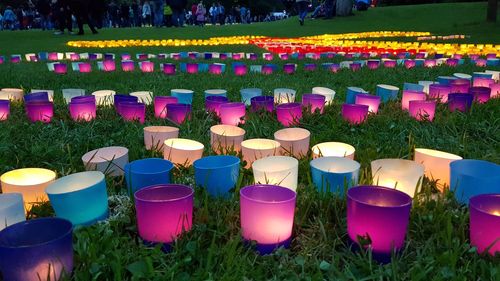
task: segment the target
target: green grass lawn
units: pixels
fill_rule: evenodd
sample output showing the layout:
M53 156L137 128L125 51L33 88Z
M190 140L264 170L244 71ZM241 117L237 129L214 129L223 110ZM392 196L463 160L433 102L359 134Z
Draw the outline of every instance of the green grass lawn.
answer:
M458 205L450 193L431 198L436 192L433 182L424 181L422 196L414 200L405 249L389 264L381 265L371 260L369 254L352 252L347 245L345 198L318 193L312 184L309 172L309 158L300 161L298 197L291 249L267 256L260 256L242 244L239 225L239 196L234 195L228 200L213 200L201 189L196 190L193 229L176 243L172 252L164 255L159 248L145 248L138 236L134 211L124 189L122 178L106 179L110 196L111 220L92 226L75 229L75 261L74 280L401 280L500 280L499 258L479 256L468 242L468 207ZM433 68L362 70L358 72L342 71L336 74L321 70L287 75L280 73L269 76L254 74L238 77L228 73L218 78L208 74L166 76L158 72L151 74L95 71L87 75L71 73L61 77L49 72L44 63L23 63L16 65L8 63L0 65L0 88L13 87L52 89L59 95L62 88L83 88L90 92L101 89L115 89L119 94L148 89L158 95L167 95L172 88L187 88L195 91L193 120L180 126L180 137L202 141L209 149L209 128L217 122L203 111L203 90L217 88L227 89L231 100L239 100L239 89L257 87L269 95L275 87L295 88L299 94L310 92L312 87L323 86L337 90L336 102L326 109L324 115L306 115L300 126L312 131L311 145L327 141L341 141L356 146L356 160L362 164L360 184L370 184L369 161L384 158L398 158L413 159L413 147L431 148L458 154L465 158L480 159L500 163L500 99L492 100L486 104L473 107L470 113L450 112L442 104L438 108L434 122L417 122L400 109L400 104L395 102L384 105L376 116L370 117L364 125L353 127L344 122L340 115L340 105L345 100L346 86L357 86L374 93L376 84L390 84L400 87L406 82L435 79L441 75L450 75L456 72L468 73L485 70L469 64L454 68L445 66ZM67 40L124 39L202 38L245 34L294 37L315 34L389 30L430 31L439 35L460 34L470 35L469 42L500 43L499 24L486 24L483 20L486 16L486 3L464 3L380 8L373 9L349 18L307 21L303 28L293 19L275 23L238 26L172 29L106 29L96 35L55 37L48 32L35 31L15 32L0 32L0 55L44 51L96 51L87 49L72 49L64 45ZM53 169L61 176L85 170L80 157L88 151L101 147L115 145L128 147L130 161L160 155L144 150L142 127L149 125L173 125L167 121L155 119L152 107L148 108L147 124L125 122L111 109L99 109L97 120L87 123L72 122L67 108L58 97L53 122L49 124L30 124L25 115L23 105L14 103L10 120L0 123L0 173L23 167L40 167ZM246 138L273 138L273 133L281 127L274 116L249 114L245 124ZM223 46L219 47L184 47L184 51L196 50L237 51L263 51L253 46ZM128 48L99 50L103 52L169 52L180 48ZM194 185L192 169L174 172L174 182ZM240 182L236 188L235 194L244 186L252 183L252 172L242 169ZM34 209L30 217L51 216L53 212L48 204ZM213 153L206 148L205 155Z

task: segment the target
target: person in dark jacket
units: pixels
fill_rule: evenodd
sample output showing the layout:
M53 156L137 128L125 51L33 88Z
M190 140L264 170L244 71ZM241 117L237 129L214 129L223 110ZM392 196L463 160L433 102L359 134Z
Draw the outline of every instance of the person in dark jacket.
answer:
M184 10L187 5L187 0L167 0L167 4L172 8L173 16L172 14L173 22L174 26L179 27L183 27L184 23Z
M40 16L40 22L42 30L45 30L49 28L49 17L51 9L49 0L38 0L36 3L36 9Z
M94 35L98 33L94 26L94 25L90 18L89 13L89 1L87 0L72 0L71 5L75 18L76 18L79 30L78 35L83 35L84 33L83 26L84 22L86 22Z
M59 31L58 31L53 34L58 35L64 34L65 29L68 29L69 34L72 34L72 20L71 15L70 4L69 0L57 0L57 2L54 7L54 12L55 12L58 24Z

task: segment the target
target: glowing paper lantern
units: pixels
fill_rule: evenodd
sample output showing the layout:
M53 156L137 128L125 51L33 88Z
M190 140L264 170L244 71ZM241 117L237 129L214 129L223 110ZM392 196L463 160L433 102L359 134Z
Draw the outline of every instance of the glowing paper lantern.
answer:
M114 96L116 93L115 91L111 90L100 90L92 93L93 97L94 95L96 99L96 104L102 106L106 106L113 105L114 103Z
M391 85L380 84L376 86L376 95L381 97L381 101L385 103L391 100L396 100L398 96L399 90L399 88Z
M135 62L130 60L123 60L121 63L122 70L125 72L129 72L134 71L135 67Z
M117 94L113 96L115 109L118 114L122 115L122 105L126 103L129 104L136 104L138 103L138 99L137 97L123 94Z
M177 165L185 166L187 167L191 166L194 161L201 158L203 153L204 147L202 143L192 140L179 138L173 138L165 140L164 145L164 159L168 160Z
M410 83L405 82L403 86L403 91L412 91L423 92L424 90L424 86L420 84Z
M384 67L388 68L392 68L396 67L397 63L397 61L393 60L384 60L383 63L384 63Z
M153 93L149 91L137 91L139 92L134 92L130 93L130 96L133 96L138 98L139 102L143 103L147 105L151 104L152 102Z
M72 98L75 97L80 96L84 96L85 94L85 90L83 89L62 89L62 92L64 100L69 104L70 103Z
M376 114L378 111L379 106L381 101L381 97L367 94L357 94L355 100L355 104L366 105L368 106L368 111Z
M406 69L410 69L416 66L416 61L414 60L405 60L404 62L404 66Z
M144 141L146 149L149 150L163 151L164 147L164 141L171 138L178 138L179 133L179 129L174 127L164 126L149 126L144 128Z
M154 103L155 117L164 119L167 118L167 105L173 103L178 103L178 99L176 97L166 96L155 96L154 99Z
M256 241L258 250L260 254L268 254L280 247L288 247L290 243L291 239L295 209L296 193L289 189L273 185L254 185L245 187L240 190L240 217L242 233L243 238L248 241Z
M45 193L45 189L56 177L56 173L50 170L39 168L24 168L10 171L2 174L0 178L2 190L3 193L19 193L23 195L25 209L30 211L32 205L47 201L47 197Z
M315 64L305 64L304 66L304 70L307 71L315 71L317 69L317 65Z
M430 85L437 83L433 81L419 81L418 84L423 86L423 87L422 91L426 93L427 94L429 94L429 89Z
M474 62L476 66L481 67L485 67L487 63L487 60L483 59L476 59Z
M227 97L223 96L209 96L205 98L205 107L207 111L208 112L212 112L216 114L218 116L220 116L220 109L221 105L228 103L229 103L229 99Z
M440 102L444 103L448 101L448 97L451 92L452 88L452 86L448 85L437 84L433 84L429 86L429 98L434 99L435 99Z
M325 103L328 105L332 103L334 99L336 93L334 90L324 87L316 87L312 88L312 94L317 94L325 96Z
M333 156L340 157L344 157L348 158L352 160L354 159L355 148L351 145L339 142L325 142L316 145L312 147L313 158Z
M358 87L348 87L347 90L346 99L346 103L349 104L354 104L355 102L356 95L360 94L364 94L368 93L363 89Z
M453 93L468 93L469 91L470 84L470 80L466 79L456 79L452 81L451 81L449 85L450 87L450 92Z
M371 170L374 184L396 189L404 192L412 197L419 192L424 174L424 166L413 161L401 159L379 159L371 162Z
M322 157L314 159L310 163L312 180L317 189L321 192L331 192L342 195L345 194L345 190L358 183L360 164L352 159L341 157L329 156L327 157Z
M128 149L124 147L114 146L96 149L88 152L82 156L82 160L86 170L89 171L99 171L107 175L112 176L122 176L124 173L124 168L128 161Z
M296 68L296 64L286 64L283 66L283 70L285 74L292 74L294 73Z
M112 72L116 70L116 65L114 60L104 60L103 63L103 70L106 72Z
M450 190L454 192L455 197L458 202L465 204L469 203L469 199L476 195L500 193L500 165L490 162L482 160L464 159L462 160L457 160L450 163Z
M91 64L89 63L83 62L79 62L78 64L78 68L80 73L90 73L91 71Z
M241 76L246 75L248 70L247 71L247 66L244 64L237 64L239 65L234 65L233 70L235 75L237 76Z
M494 84L490 84L489 86L491 90L491 98L496 98L500 97L500 83L492 83Z
M49 96L47 92L34 92L24 95L24 99L25 103L32 102L48 102L49 100Z
M59 280L62 275L71 275L73 268L72 224L68 220L57 218L40 218L14 224L0 232L0 269L4 280L21 281L55 280Z
M11 88L2 88L0 92L0 99L4 100L19 101L23 101L24 91L23 89Z
M436 64L436 60L432 59L426 59L424 62L424 67L430 68L435 67L437 63Z
M274 97L270 96L258 96L251 98L251 105L252 111L257 112L261 110L263 110L269 112L273 112L274 108Z
M354 62L350 64L349 67L352 71L357 71L361 69L361 65L360 63L356 63Z
M25 221L26 217L25 216L25 212L23 198L22 194L18 193L5 193L0 195L0 231L9 226L16 223L20 222Z
M171 92L171 96L175 97L178 99L178 103L185 104L192 104L194 92L192 90L182 89L172 89Z
M464 112L469 110L472 104L474 96L470 94L450 93L448 96L448 106L451 112L458 110Z
M50 123L52 118L54 114L54 106L52 102L46 101L36 101L32 102L25 103L26 111L28 118L31 122L35 122L39 121L45 123Z
M148 61L141 61L143 62L139 62L139 64L140 68L143 73L149 73L154 72L154 62Z
M245 105L251 105L251 98L258 96L262 96L262 89L256 88L247 88L245 89L241 89L240 92L242 99L241 101L245 103Z
M175 75L176 71L176 65L171 63L165 63L161 65L161 69L162 68L164 74L169 75Z
M273 73L275 68L271 65L267 64L268 65L263 65L261 69L261 73L266 74L264 75L269 75Z
M347 192L347 230L350 241L359 247L371 249L373 255L376 260L384 262L390 261L393 251L397 251L403 248L408 225L412 200L409 196L400 191L379 186L360 186L351 188Z
M276 108L276 112L278 121L284 126L288 127L294 124L298 124L300 120L302 117L302 107L300 103L281 103L283 104L279 104Z
M212 150L217 154L227 154L233 152L239 152L241 149L241 142L243 141L245 134L245 130L240 128L236 126L228 125L213 125L210 129L211 142L210 140Z
M483 253L487 251L492 256L500 252L500 243L498 238L500 237L500 194L488 194L486 195L480 195L472 197L469 202L470 218L470 235L471 245L477 248L478 253Z
M54 72L57 74L66 74L67 72L67 65L64 63L58 63L54 64Z
M409 112L410 116L411 116L419 121L426 120L432 122L434 118L435 114L436 106L436 101L430 100L431 101L421 100L413 100L409 102Z
M137 214L137 222L139 235L145 242L152 243L165 243L164 249L168 249L171 243L175 241L182 233L190 230L192 226L193 204L194 190L188 186L175 184L167 184L151 186L137 191L134 195Z
M0 121L7 120L9 116L10 112L10 101L8 100L1 100L0 98Z
M429 149L421 148L415 148L415 154L414 161L418 163L423 165L425 169L425 176L430 179L436 181L436 184L440 191L444 191L444 189L450 185L450 163L453 161L463 159L460 156L453 154L441 151Z
M377 69L379 66L380 65L380 61L378 60L368 60L367 63L367 67L371 70Z
M187 63L186 66L186 72L190 74L195 74L199 72L199 65L196 63Z
M221 89L209 89L204 91L205 95L205 99L206 98L210 96L222 96L227 97L227 90Z
M11 55L11 63L16 63L16 64L21 62L22 60L20 55Z
M219 110L219 114L221 119L221 123L223 124L230 125L237 125L241 123L244 123L244 119L246 111L245 104L240 102L232 102L228 103L224 103L220 105Z
M229 191L234 188L239 178L240 160L237 156L220 155L218 156L212 156L204 157L193 162L193 166L195 171L195 181L198 186L201 186L206 189L209 194L214 197L226 197L229 195Z
M303 94L302 97L302 105L307 108L310 109L310 112L313 113L317 110L321 113L323 113L326 98L324 95L316 94Z
M136 160L125 165L125 177L128 193L133 194L137 191L148 186L163 184L169 184L171 179L171 171L174 166L170 161L157 158L145 158L147 159Z
M142 124L145 122L146 107L145 104L141 103L125 102L119 103L120 107L120 115L122 116L125 121L137 121Z
M224 72L224 68L225 64L215 63L209 65L209 73L213 74L218 75L222 74Z
M90 171L73 174L60 178L49 185L45 190L55 211L57 217L69 220L74 225L89 225L108 217L108 198L104 174L97 171Z
M491 89L487 87L471 87L469 90L469 94L471 94L474 98L474 100L480 103L484 103L488 101L490 98L491 93Z
M298 177L298 160L292 157L282 156L269 156L257 160L252 163L252 167L255 183L262 184L274 184L288 188L294 191L297 189Z
M425 93L424 92L408 90L404 90L402 96L402 109L405 110L409 110L409 105L410 101L425 101L426 99L427 98Z
M191 120L191 115L192 107L190 104L176 103L171 103L166 105L167 111L167 118L171 120L173 122L177 124L181 124L187 120Z
M302 158L307 156L309 149L310 133L308 130L300 128L287 128L279 130L274 133L274 139L280 143L282 155L289 155L298 158Z
M280 143L274 140L264 139L249 139L241 142L243 161L246 162L246 168L250 168L252 164L255 160L274 155L278 155L280 150Z
M273 60L273 54L271 53L264 53L263 56L264 60L270 61Z
M353 104L342 104L341 114L342 114L343 119L350 123L351 124L359 124L365 121L368 114L369 106L365 105Z
M70 114L73 120L78 121L88 121L92 120L96 118L96 102L94 96L84 96L80 97L74 97L69 104L69 108Z
M289 103L293 103L295 100L296 91L292 89L282 88L276 88L278 89L274 89L274 101L276 104Z

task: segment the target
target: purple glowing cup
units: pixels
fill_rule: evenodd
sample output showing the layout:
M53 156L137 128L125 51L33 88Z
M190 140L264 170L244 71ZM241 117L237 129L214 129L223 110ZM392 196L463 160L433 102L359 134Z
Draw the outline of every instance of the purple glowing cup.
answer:
M77 96L72 98L71 98L70 102L73 103L96 103L96 97L94 96Z
M67 65L64 63L55 63L54 66L54 72L57 74L66 74L67 72Z
M135 62L130 60L125 60L127 61L122 61L121 64L122 70L125 72L130 72L134 71L135 67Z
M264 57L265 60L270 61L274 59L272 58L274 58L272 53L265 53L263 57Z
M229 102L229 100L227 97L223 96L209 96L205 98L205 107L208 113L209 112L213 112L218 116L220 116L220 109L221 105Z
M270 253L281 246L288 247L291 241L296 200L296 193L290 189L274 185L254 185L245 187L240 190L240 216L242 236L247 241L256 241L257 250L263 255Z
M209 67L209 73L213 74L218 75L222 74L223 64L210 64Z
M367 64L368 69L373 70L378 68L380 64L380 61L378 60L369 60L368 59Z
M355 104L363 105L367 105L369 107L368 110L369 112L377 114L379 106L381 102L381 97L379 96L367 94L357 94L355 98Z
M8 100L0 100L0 121L7 120L10 114L10 101Z
M446 65L451 66L449 67L454 67L458 65L459 60L454 58L448 58L446 61Z
M493 83L489 85L489 86L491 90L491 98L496 98L500 97L500 83Z
M476 59L475 61L475 65L479 67L485 67L487 64L487 60L485 59Z
M255 53L250 53L249 56L249 60L253 60L253 61L257 60L257 54Z
M361 63L351 63L349 66L349 68L353 71L357 71L361 69Z
M474 96L470 94L450 93L448 96L448 106L451 112L452 111L458 110L464 112L465 112L469 110L472 104L474 97Z
M272 96L257 96L251 98L251 105L252 111L256 112L262 110L270 112L273 112L274 108L274 97Z
M452 80L449 84L451 93L468 93L469 91L470 85L470 81L467 79L454 79L456 80Z
M133 102L124 102L120 103L120 114L125 121L137 121L142 124L145 122L145 118L146 108L145 104L141 103Z
M416 61L412 60L405 60L404 62L404 66L406 69L410 69L416 66Z
M154 72L154 62L148 61L143 61L141 62L140 63L140 67L142 72L145 73L149 73Z
M121 104L124 103L138 103L138 97L129 95L121 94L115 94L113 97L114 102L113 103L118 114L121 114Z
M393 60L385 60L384 63L384 67L388 68L392 68L396 67L397 63L397 61Z
M178 103L178 99L176 97L168 96L156 96L155 95L154 100L155 117L164 119L167 118L167 105L170 104L174 103Z
M186 66L186 72L190 74L194 74L198 73L199 69L199 67L198 63L187 63Z
M242 55L239 53L233 53L232 55L232 59L235 60L240 60L242 59Z
M54 107L52 102L46 101L36 101L34 102L30 102L26 103L26 112L30 121L35 122L40 121L44 123L50 123L54 113Z
M57 52L52 52L48 54L48 60L53 61L55 61L59 59L59 56Z
M163 73L167 75L175 75L176 71L176 65L171 63L164 63L163 66Z
M307 71L315 71L317 67L317 65L315 64L305 64L304 66L304 70Z
M403 248L409 220L412 198L403 192L393 189L377 186L357 186L347 190L347 230L350 241L360 248L371 249L372 253L377 260L384 262L389 260L393 251L397 251Z
M246 108L244 103L240 102L232 102L228 103L220 104L219 113L221 120L221 124L228 125L232 125L236 126L240 124L244 123L244 119L246 111Z
M479 103L483 103L487 102L490 98L491 94L491 89L488 87L474 87L476 86L469 88L469 94L473 95L474 100L478 102Z
M114 60L104 60L103 63L103 71L108 72L112 72L116 70L116 65Z
M274 68L270 65L263 65L261 71L262 74L269 75L273 73L274 72Z
M283 69L284 73L289 74L293 74L295 71L296 65L294 64L285 64L283 67Z
M409 102L409 114L414 118L419 121L427 120L431 122L433 121L435 115L436 105L436 101L432 100L427 101L425 100L413 100Z
M76 121L88 121L92 120L96 118L96 104L95 97L91 96L95 99L91 100L86 101L88 102L79 102L77 98L76 102L72 101L78 97L73 98L69 104L69 108L70 114L72 119Z
M44 102L49 101L49 97L48 92L31 92L33 93L25 94L23 98L26 103L31 102Z
M167 247L185 232L188 232L192 226L193 206L194 190L188 186L175 184L164 184L151 186L141 189L134 194L139 236L147 243L165 243Z
M91 64L86 62L80 62L79 64L78 62L79 72L82 73L90 73L91 71Z
M452 87L453 86L448 85L436 84L432 84L430 85L429 86L429 98L437 100L438 102L445 103L448 101L449 94L451 93Z
M180 124L187 120L191 120L191 114L192 108L190 104L172 103L171 104L167 104L167 118L177 124Z
M285 53L281 54L279 56L281 60L288 60L289 58L289 54ZM302 53L302 58L304 57ZM300 53L299 56L301 55Z
M420 100L420 101L428 99L425 93L425 92L416 91L408 90L404 90L402 96L402 109L405 110L409 110L409 102L415 100Z
M121 59L124 60L129 60L131 59L131 55L127 53L123 53L125 54L121 54Z
M311 114L317 111L315 110L319 110L319 113L323 113L326 98L324 95L316 94L303 94L302 97L302 105L307 108L310 109Z
M329 70L334 73L337 73L340 69L340 65L338 64L334 64L336 63L333 64L329 66Z
M431 68L436 66L436 64L437 64L435 59L426 59L424 62L424 67Z
M473 87L489 87L490 84L495 83L495 82L492 78L482 77L474 77L473 80Z
M366 119L369 110L369 106L367 105L353 104L342 104L341 114L342 114L343 119L350 123L351 124L358 124L363 123Z
M284 103L276 106L276 108L277 120L284 126L288 127L295 124L298 124L299 122L302 117L302 105L299 103Z
M234 68L234 74L237 76L241 76L246 75L248 70L247 71L247 66L244 64L238 64L240 65L235 65Z
M478 195L473 197L469 200L470 220L470 241L472 246L476 247L479 253L485 253L486 251L493 256L496 254L500 253L500 194L485 194L483 195Z
M497 58L496 54L494 53L488 53L486 56L487 59L492 59Z
M222 60L226 60L228 57L228 55L224 53L220 53L222 54L219 54L219 59Z
M70 60L72 61L76 61L80 60L80 55L76 53L72 53L71 55L70 53Z

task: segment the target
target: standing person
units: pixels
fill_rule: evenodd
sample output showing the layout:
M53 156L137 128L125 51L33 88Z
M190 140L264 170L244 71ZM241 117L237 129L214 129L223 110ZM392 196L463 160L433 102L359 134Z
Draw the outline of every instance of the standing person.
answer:
M131 6L131 7L133 14L133 18L134 26L136 27L140 27L141 25L141 15L140 0L136 0L138 1L133 2Z
M196 16L197 4L193 3L191 7L191 12L192 14L191 19L191 23L192 25L196 25Z
M308 11L309 1L307 0L296 0L296 1L298 8L299 18L299 22L301 26L304 25L304 21L306 16L307 16Z
M220 25L224 25L225 23L225 9L223 5L222 5L219 1L217 6L218 8L218 15L219 19L218 20Z
M154 13L154 23L155 27L160 27L163 25L164 17L164 12L165 0L154 0L154 4L155 8Z
M54 33L56 35L60 35L64 34L64 30L67 29L70 34L73 34L72 29L72 19L71 15L70 4L68 0L57 0L57 2L55 6L55 10L57 14L57 21L59 26L59 30Z
M144 22L145 26L151 26L151 5L150 7L149 1L146 0L143 5L142 8L142 15Z
M239 9L240 13L240 19L242 24L248 23L247 22L247 8L243 6L242 5Z
M119 8L115 1L113 0L112 0L109 5L108 7L108 11L112 27L118 27L119 17Z
M167 3L165 6L164 4L164 13L163 11L164 19L164 23L166 27L171 27L173 24L172 16L173 12L171 8Z
M16 20L16 16L14 12L13 11L11 6L7 6L4 12L3 21L6 29L9 29L14 30Z
M37 4L36 5L36 9L38 12L40 16L41 22L40 22L42 30L44 31L47 29L49 29L49 25L50 5L49 0L38 0Z
M95 28L101 29L103 26L104 15L106 11L106 4L101 0L89 0L89 6L88 4L90 19L91 17L92 23L97 27Z
M130 25L130 17L129 8L128 4L124 3L122 3L120 7L121 25L121 27L129 27Z
M217 19L218 14L217 7L215 1L210 8L209 11L209 13L212 25L215 25L217 21Z
M89 1L87 0L72 0L71 7L77 22L78 28L79 30L78 35L84 35L83 25L85 21L86 22L94 35L98 33L94 26L94 25L90 18L89 13Z
M198 25L203 26L204 26L205 23L206 9L203 4L204 3L200 2L197 7L196 16L196 18Z
M173 25L176 27L183 27L184 25L184 19L185 15L184 10L187 5L187 0L169 0L168 3L170 6L172 10L172 15Z

